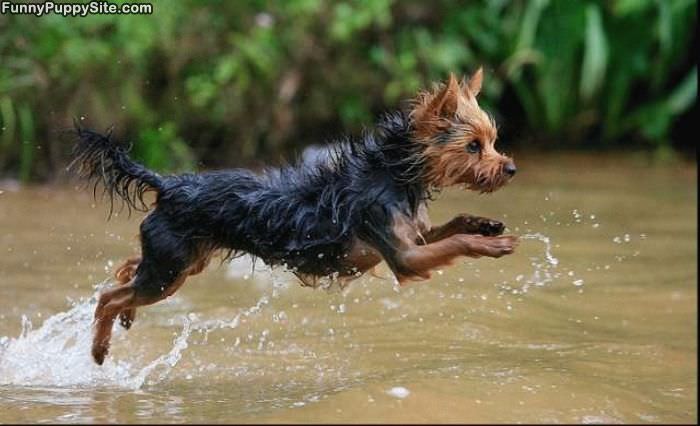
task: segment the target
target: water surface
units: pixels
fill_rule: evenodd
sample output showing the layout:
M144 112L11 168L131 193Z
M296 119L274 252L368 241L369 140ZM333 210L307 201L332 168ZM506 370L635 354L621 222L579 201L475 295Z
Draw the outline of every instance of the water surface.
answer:
M116 330L110 356L102 368L93 364L89 356L90 326L97 288L109 284L114 267L137 250L136 234L141 214L106 221L106 204L92 201L89 191L76 191L72 186L15 188L0 183L0 422L636 422L697 422L697 247L696 170L694 165L650 165L638 158L565 156L520 159L518 176L508 188L486 197L449 189L430 208L432 220L439 223L463 211L505 220L512 233L525 236L516 254L499 259L464 260L435 274L430 281L396 289L391 279L365 276L344 291L301 288L289 273L251 266L247 259L212 267L191 279L171 300L140 310L131 331Z

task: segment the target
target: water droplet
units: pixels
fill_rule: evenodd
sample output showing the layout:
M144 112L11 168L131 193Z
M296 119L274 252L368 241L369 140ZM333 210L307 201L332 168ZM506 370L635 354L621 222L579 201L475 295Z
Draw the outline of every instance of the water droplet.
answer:
M409 396L410 392L407 388L400 386L396 386L398 387L393 387L387 391L387 394L394 397L401 399L403 399Z

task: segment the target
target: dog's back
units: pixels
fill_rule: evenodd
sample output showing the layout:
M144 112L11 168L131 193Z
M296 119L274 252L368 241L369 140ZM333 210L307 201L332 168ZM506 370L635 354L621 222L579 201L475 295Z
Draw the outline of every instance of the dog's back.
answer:
M156 202L156 207L141 226L142 238L148 238L148 234L161 232L164 226L184 241L202 245L200 250L227 250L233 255L244 252L261 258L269 265L285 264L290 268L304 274L327 275L337 270L352 238L351 228L349 224L353 219L344 215L342 209L320 202L324 191L303 175L300 166L283 169L273 169L259 175L244 169L236 169L166 177Z

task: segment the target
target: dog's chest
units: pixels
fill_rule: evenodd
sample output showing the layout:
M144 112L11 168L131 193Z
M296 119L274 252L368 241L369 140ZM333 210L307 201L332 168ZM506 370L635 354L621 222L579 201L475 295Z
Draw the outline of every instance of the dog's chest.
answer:
M427 232L431 229L432 225L429 217L426 204L422 203L418 208L415 216L413 220L414 226L419 236Z

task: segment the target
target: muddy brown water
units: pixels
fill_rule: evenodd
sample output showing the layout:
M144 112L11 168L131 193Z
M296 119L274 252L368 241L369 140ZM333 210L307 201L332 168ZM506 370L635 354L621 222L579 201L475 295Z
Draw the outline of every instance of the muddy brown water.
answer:
M503 219L513 233L525 236L516 254L499 259L464 260L435 274L430 281L396 289L390 279L363 277L344 291L302 288L286 271L269 271L244 259L220 266L214 263L204 274L194 277L170 300L141 310L131 331L115 331L112 353L103 367L94 366L89 356L90 326L96 288L109 284L113 267L137 250L135 235L141 215L120 215L107 223L105 205L71 186L13 188L5 182L0 189L0 422L462 422L695 423L697 419L697 185L695 164L648 165L642 158L562 156L519 160L519 174L509 187L487 197L449 189L429 209L435 223L464 211Z

